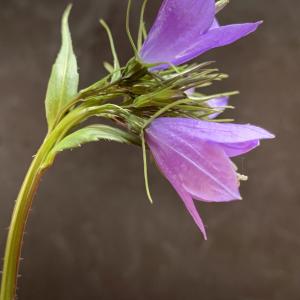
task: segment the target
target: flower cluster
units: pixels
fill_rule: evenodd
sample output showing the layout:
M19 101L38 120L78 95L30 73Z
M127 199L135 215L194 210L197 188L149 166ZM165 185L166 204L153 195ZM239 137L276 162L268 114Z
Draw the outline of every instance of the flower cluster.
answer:
M146 130L146 140L158 166L180 196L182 200L206 239L206 232L202 221L196 209L193 199L210 202L223 202L240 199L239 186L239 175L230 158L243 154L257 147L261 139L269 139L275 137L263 129L250 125L242 125L211 122L228 104L228 97L220 97L206 101L207 105L220 111L209 115L207 120L178 117L162 117L154 120ZM255 31L262 22L238 24L220 26L215 16L216 12L215 2L211 0L164 0L155 22L140 52L141 59L148 63L158 64L152 70L160 70L172 65L177 65L185 63L205 52L214 48L227 45ZM187 95L192 97L194 90L187 90Z
M58 152L89 142L106 139L143 146L146 190L152 202L148 184L146 151L150 150L159 168L178 193L206 239L205 228L197 211L193 199L210 202L224 202L241 199L239 191L240 181L247 177L237 173L235 165L231 162L231 158L245 153L257 147L262 139L270 139L275 137L263 129L250 125L233 124L219 116L229 105L229 97L237 92L227 92L214 95L204 95L202 88L228 77L212 66L212 62L194 63L189 62L208 50L230 44L255 31L262 22L235 24L221 26L217 20L216 15L229 1L199 0L164 0L149 34L146 31L143 17L146 1L145 0L141 15L138 42L136 46L129 30L129 22L130 0L127 18L127 32L135 53L134 57L124 67L120 66L112 35L106 23L100 20L108 34L114 59L113 66L105 62L105 66L109 73L106 77L85 89L77 92L78 76L75 56L72 51L71 40L67 25L68 9L63 19L63 45L53 69L49 84L46 102L47 115L50 136L55 136L51 150L43 164L44 169L51 165ZM104 117L112 120L122 128L111 127L97 124L73 132L74 128L92 116ZM58 95L64 95L60 90L67 91L63 101L57 101ZM114 100L121 97L123 101L119 104ZM59 71L64 61L66 65L64 69ZM66 70L68 74L66 78L61 78ZM60 87L61 82L67 83L67 86Z
M152 202L147 180L146 143L159 168L177 192L206 239L205 228L197 211L193 199L210 202L224 202L241 199L239 191L239 181L247 177L238 174L231 158L245 153L257 147L262 139L270 139L275 137L263 129L254 126L228 123L228 120L216 119L228 106L229 96L235 93L224 93L208 96L199 92L201 88L228 77L217 69L210 67L211 63L194 64L189 62L209 50L230 44L255 31L262 22L225 25L220 25L215 16L228 2L223 0L216 3L212 0L164 0L148 36L145 29L142 12L138 46L134 44L127 22L127 31L135 52L134 58L130 60L124 68L120 68L108 26L102 21L109 34L114 57L114 66L106 65L110 73L108 77L85 90L79 95L85 106L104 104L107 100L107 95L124 97L121 107L110 106L103 116L109 117L128 129L128 133L135 135L136 144L142 144L144 151L146 190Z

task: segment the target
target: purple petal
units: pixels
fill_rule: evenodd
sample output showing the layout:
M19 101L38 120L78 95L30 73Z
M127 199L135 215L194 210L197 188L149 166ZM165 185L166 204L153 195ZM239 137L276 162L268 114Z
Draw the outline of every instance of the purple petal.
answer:
M212 29L219 28L220 27L219 23L216 18L215 18L210 28L210 31Z
M235 157L246 153L254 149L260 145L260 141L258 140L254 140L252 141L241 143L234 143L220 144L225 152L229 157Z
M185 137L177 135L162 126L158 132L150 126L147 130L147 141L151 143L155 142L159 146L160 152L159 156L163 159L168 166L179 179L183 187L195 198L199 200L218 202L230 201L236 199L240 199L240 195L238 189L238 183L236 173L230 160L221 147L217 144L193 138L189 136Z
M175 57L190 46L190 44L199 39L199 37L209 29L213 22L215 11L215 0L164 0L157 17L141 50L140 55L145 62L150 63L168 62L173 63Z
M190 43L189 47L184 49L174 57L172 63L176 65L181 64L190 60L212 49L228 45L246 36L255 31L262 22L255 22L257 23L252 23L236 24L218 27L210 30L206 33L201 36Z
M164 159L164 154L163 156L159 145L153 140L149 139L148 144L154 157L157 164L161 171L172 185L183 201L187 209L193 218L204 237L207 241L207 237L204 225L198 212L196 208L192 198L189 193L185 190L174 172L170 170L169 166Z
M186 89L185 93L187 96L191 96L195 93L196 89L197 88L191 88L187 90Z
M226 107L227 106L229 101L229 97L218 97L220 98L216 98L209 100L206 102L211 108L218 109L219 112L214 113L209 116L210 119L214 119L215 118L224 111L224 107ZM193 95L195 93L196 89L195 88L191 88L185 91L185 92L188 97Z
M155 56L147 57L142 57L145 61L150 63L165 62L169 62L173 64L178 65L187 62L208 51L215 48L225 46L230 44L246 36L255 31L262 22L255 22L257 23L252 23L236 24L218 27L215 22L212 29L205 33L196 37L191 38L180 50L178 46L174 52L172 47L167 50L167 52L164 52L163 47L159 49ZM163 68L166 66L162 66L159 68Z
M153 121L151 125L152 129L158 131L162 128L165 128L181 136L195 136L201 139L219 143L229 144L234 143L240 143L263 139L270 139L274 138L274 135L263 129L259 127L248 124L243 125L239 124L210 122L188 118L171 118L165 117L163 118L159 118Z
M210 107L215 108L221 108L228 105L228 103L229 97L222 97L218 98L215 98L207 101L207 103Z
M219 112L213 114L208 117L211 119L212 119L216 118L219 114L223 112L224 108L224 107L228 105L229 97L221 97L219 98L215 98L210 100L206 102L209 106L213 108L218 109Z
M218 143L223 149L228 156L232 157L237 156L250 151L259 145L259 140L264 139L269 139L274 138L274 135L261 128L255 126L224 123L220 123L210 122L186 118L159 118L152 122L151 126L153 133L159 132L161 129L168 130L178 137L187 138L200 142L204 140Z

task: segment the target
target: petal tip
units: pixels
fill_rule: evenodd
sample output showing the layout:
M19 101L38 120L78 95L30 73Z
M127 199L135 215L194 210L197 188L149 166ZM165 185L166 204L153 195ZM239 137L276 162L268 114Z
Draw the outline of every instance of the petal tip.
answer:
M261 20L259 21L258 21L254 23L252 23L254 28L253 29L252 33L253 32L256 31L264 22L265 21Z
M245 125L245 126L257 133L256 139L260 140L263 139L272 139L276 138L276 135L265 129L254 125L248 124Z
M276 137L276 135L272 133L269 132L269 137L267 138L271 139L275 139Z
M243 198L240 194L239 192L236 196L236 198L231 201L242 201L243 199Z
M276 135L266 130L265 129L265 133L264 136L260 139L272 139L276 138Z
M252 26L252 30L249 31L249 33L252 33L256 31L264 22L265 21L261 20L253 23L248 24L251 26L250 29Z
M230 201L229 199L228 202L235 201L239 201L243 200L243 199L240 193L240 192L238 188L237 191L233 192L232 195L233 196Z
M255 22L249 24L252 24L254 27L254 31L265 22L262 20Z
M204 225L201 229L199 226L199 228L202 234L204 240L207 241L208 239L206 231Z

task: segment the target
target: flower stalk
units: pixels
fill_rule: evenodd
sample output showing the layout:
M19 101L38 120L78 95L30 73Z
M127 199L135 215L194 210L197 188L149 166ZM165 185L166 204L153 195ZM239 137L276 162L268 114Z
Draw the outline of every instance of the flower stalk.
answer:
M51 154L55 145L57 145L68 133L74 127L93 115L104 116L111 113L115 106L110 104L93 107L80 107L67 114L55 128L52 132L48 133L33 160L29 168L22 185L16 201L9 228L5 251L0 294L0 300L11 300L15 298L15 294L17 282L20 259L22 242L27 221L34 197L39 185L41 177L44 173L53 163L56 153ZM132 144L135 141L131 140Z
M0 300L11 300L15 298L15 294L17 282L20 259L22 242L27 221L35 193L39 185L41 177L45 171L50 165L45 164L47 156L59 137L58 131L48 134L45 139L34 158L29 168L22 185L16 201L9 228L5 251L0 294Z
M46 138L33 160L22 185L16 201L10 225L6 244L3 269L2 274L0 297L1 300L10 300L14 299L15 295L21 251L22 241L27 220L35 193L38 187L41 177L45 170L42 166L48 153L52 143L54 143L47 136Z

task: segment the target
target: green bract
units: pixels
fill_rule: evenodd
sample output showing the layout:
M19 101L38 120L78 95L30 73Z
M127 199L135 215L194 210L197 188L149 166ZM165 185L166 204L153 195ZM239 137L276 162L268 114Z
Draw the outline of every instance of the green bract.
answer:
M83 128L74 132L63 139L53 147L44 163L44 167L48 166L52 164L57 154L65 150L80 147L84 144L91 142L96 142L102 140L113 141L121 143L130 144L139 144L139 139L135 135L110 126L99 124L95 124Z
M46 113L49 130L53 128L55 122L62 108L66 106L74 98L78 91L79 77L77 63L75 55L73 51L72 42L68 22L68 18L71 10L71 6L68 6L63 16L62 23L62 45L54 65L53 66L48 86L45 103L46 105Z

